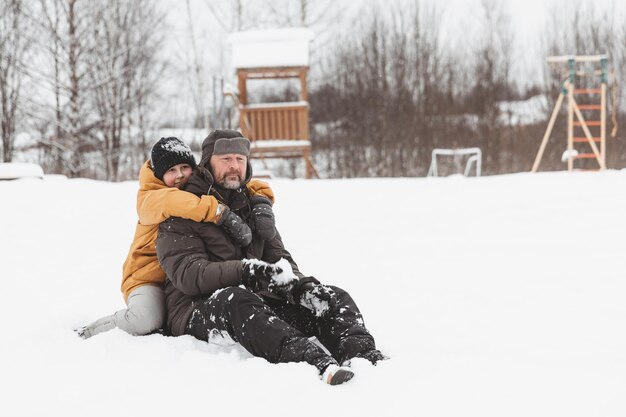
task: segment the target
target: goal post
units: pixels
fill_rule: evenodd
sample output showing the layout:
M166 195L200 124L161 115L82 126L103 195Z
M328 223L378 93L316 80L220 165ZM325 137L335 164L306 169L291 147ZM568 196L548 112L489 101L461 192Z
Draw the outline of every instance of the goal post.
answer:
M470 148L463 148L453 149L435 148L432 152L431 163L427 175L435 177L439 176L437 158L439 156L448 156L455 157L468 156L465 166L464 175L469 176L473 164L475 167L475 174L477 177L481 176L482 154L480 148L474 147Z

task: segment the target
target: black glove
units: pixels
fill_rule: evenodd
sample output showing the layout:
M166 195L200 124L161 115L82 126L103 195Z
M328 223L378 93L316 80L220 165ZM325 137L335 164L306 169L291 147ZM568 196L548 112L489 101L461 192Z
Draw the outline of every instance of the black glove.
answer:
M254 220L255 230L263 240L271 240L276 234L275 219L270 200L264 197L259 196L255 196L250 198L252 207L252 215Z
M292 296L293 289L299 280L294 276L279 276L284 272L280 266L255 259L245 259L241 261L243 265L242 272L242 284L248 289L253 292L264 291L268 291L288 299Z
M223 208L225 210L217 224L219 226L223 227L237 245L244 247L249 245L252 240L252 233L250 228L238 215L234 213L227 207Z
M334 290L326 285L320 284L318 280L312 277L304 277L294 292L294 298L299 301L300 305L310 310L318 317L325 317L331 314L336 310L337 302L336 296Z

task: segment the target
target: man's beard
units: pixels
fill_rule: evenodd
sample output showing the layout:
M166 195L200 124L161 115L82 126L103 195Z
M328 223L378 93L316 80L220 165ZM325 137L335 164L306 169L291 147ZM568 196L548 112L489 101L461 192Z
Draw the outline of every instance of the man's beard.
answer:
M225 189L229 189L234 190L240 188L243 183L243 178L237 173L228 173L219 178L216 180L217 184ZM237 179L228 178L231 177L236 175Z

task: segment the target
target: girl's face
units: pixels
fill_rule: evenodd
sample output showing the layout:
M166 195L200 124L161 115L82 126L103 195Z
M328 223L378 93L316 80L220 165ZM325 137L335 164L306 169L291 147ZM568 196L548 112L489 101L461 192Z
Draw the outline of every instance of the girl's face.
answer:
M187 183L189 179L192 174L192 167L188 164L180 164L173 166L167 170L163 176L163 182L169 187L173 187L180 188Z

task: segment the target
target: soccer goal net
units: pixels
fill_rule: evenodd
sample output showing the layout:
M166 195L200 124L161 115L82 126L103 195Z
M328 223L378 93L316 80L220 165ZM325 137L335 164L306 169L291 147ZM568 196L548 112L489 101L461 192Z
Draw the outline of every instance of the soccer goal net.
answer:
M473 166L476 177L481 176L482 153L480 148L472 148L447 149L439 148L435 148L432 152L431 163L429 168L428 175L436 177L441 175L441 172L458 173L463 169L463 174L469 177ZM440 157L440 162L437 161Z

